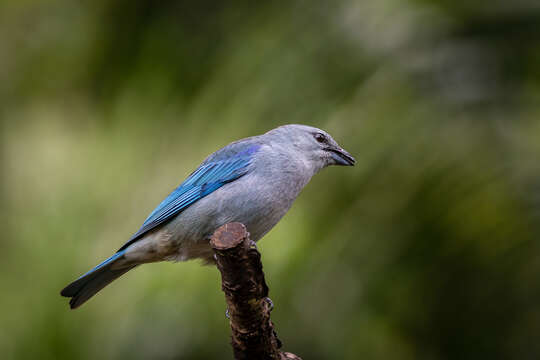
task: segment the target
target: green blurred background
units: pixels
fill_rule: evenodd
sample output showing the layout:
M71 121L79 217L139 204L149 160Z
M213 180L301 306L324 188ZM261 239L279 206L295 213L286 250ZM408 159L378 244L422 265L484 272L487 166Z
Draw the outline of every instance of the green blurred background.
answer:
M285 349L308 359L539 359L540 347L540 2L532 0L477 2L461 0L303 1L272 2L236 1L67 1L8 0L0 2L0 214L3 222L0 249L0 352L3 359L231 359L228 323L217 270L194 262L178 264L162 263L137 268L74 312L58 294L63 286L111 254L136 231L149 212L210 153L232 141L288 123L310 124L327 130L359 160L355 168L329 168L313 179L283 221L259 244L275 309L272 316Z

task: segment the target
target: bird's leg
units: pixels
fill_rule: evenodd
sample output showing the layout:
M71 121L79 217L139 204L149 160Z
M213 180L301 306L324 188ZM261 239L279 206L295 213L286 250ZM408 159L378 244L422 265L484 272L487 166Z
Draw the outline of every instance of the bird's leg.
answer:
M249 242L249 247L252 249L258 250L256 243L256 242L250 239Z
M228 306L225 312L225 315L227 319L230 319L229 307L228 309Z

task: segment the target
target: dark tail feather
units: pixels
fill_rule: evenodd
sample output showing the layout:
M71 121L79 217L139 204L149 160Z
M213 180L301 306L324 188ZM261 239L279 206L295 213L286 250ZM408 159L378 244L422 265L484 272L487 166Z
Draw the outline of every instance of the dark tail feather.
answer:
M70 303L71 310L77 308L110 283L128 271L137 266L138 265L129 265L129 266L117 269L112 269L112 266L115 262L123 257L125 251L120 251L91 270L64 288L61 292L62 296L71 298Z

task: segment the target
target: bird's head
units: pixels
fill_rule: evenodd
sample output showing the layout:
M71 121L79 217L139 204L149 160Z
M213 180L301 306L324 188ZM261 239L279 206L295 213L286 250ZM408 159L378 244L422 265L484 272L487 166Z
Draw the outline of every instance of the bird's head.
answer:
M303 156L307 161L311 162L315 169L319 170L329 165L354 166L355 160L350 153L345 150L326 132L320 129L311 126L291 124L282 126L270 131L268 134L275 135L279 142L292 149Z

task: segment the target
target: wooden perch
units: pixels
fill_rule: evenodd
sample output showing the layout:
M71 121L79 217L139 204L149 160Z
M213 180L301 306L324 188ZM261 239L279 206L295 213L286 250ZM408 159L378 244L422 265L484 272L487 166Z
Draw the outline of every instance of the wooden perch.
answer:
M242 223L230 223L222 226L216 230L211 239L211 245L215 253L216 263L222 277L222 289L225 294L232 333L232 344L235 360L276 359L302 360L294 354L278 351L281 347L281 342L277 337L273 324L270 319L270 314L272 307L268 297L269 290L265 281L260 254L249 238L249 234Z

